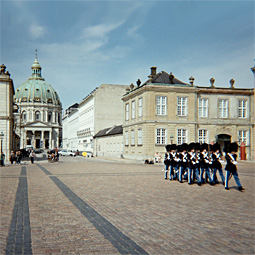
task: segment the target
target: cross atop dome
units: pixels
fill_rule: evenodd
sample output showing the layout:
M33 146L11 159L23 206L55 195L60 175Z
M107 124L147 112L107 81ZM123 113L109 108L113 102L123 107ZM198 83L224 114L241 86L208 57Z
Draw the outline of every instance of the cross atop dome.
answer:
M39 79L44 80L41 75L41 69L42 69L38 61L37 56L37 49L35 49L35 60L32 66L31 65L32 72L32 76L28 79Z

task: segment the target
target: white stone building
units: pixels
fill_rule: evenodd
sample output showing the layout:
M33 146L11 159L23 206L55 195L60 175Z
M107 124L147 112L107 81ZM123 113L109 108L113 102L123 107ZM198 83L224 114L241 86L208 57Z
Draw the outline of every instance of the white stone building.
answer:
M60 145L62 138L62 128L61 124L62 116L62 106L58 94L50 84L45 81L41 74L41 67L36 57L36 58L31 68L32 69L32 73L31 77L17 88L15 92L14 99L15 106L19 109L15 115L15 132L18 137L18 147L22 149L31 144L35 148L51 149Z
M13 101L14 89L13 82L8 71L6 71L6 67L3 63L0 67L0 154L2 150L6 157L5 159L7 160L9 159L10 151L14 149L14 143L13 120Z
M77 112L66 112L66 114L63 118L63 135L64 139L63 146L64 149L71 149L76 150L77 148L80 152L85 151L91 151L95 154L95 145L93 137L97 132L108 127L115 125L121 125L123 121L123 117L122 102L121 98L125 93L128 86L122 85L104 84L96 88L80 102L78 108ZM73 141L73 145L78 144L76 148L72 148L68 146ZM73 136L78 125L78 129L76 133L76 138ZM73 125L72 131L70 134L71 127ZM78 121L77 118L77 113L78 115Z

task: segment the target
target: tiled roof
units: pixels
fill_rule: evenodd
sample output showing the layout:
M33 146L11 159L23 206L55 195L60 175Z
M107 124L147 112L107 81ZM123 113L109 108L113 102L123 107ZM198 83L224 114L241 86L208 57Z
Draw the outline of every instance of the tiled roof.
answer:
M96 134L95 133L94 138L99 137L114 135L121 134L123 133L123 129L122 125L117 125L119 126L115 126L101 130Z

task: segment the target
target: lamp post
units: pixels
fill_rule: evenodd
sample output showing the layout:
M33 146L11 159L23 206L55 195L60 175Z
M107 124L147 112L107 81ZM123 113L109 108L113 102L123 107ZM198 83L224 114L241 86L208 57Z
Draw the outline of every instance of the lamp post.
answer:
M174 135L172 133L170 136L171 145L173 143Z
M0 134L0 141L1 139L0 143L1 147L0 148L0 154L1 162L1 166L4 166L4 161L2 161L2 154L3 142L4 134L2 131Z

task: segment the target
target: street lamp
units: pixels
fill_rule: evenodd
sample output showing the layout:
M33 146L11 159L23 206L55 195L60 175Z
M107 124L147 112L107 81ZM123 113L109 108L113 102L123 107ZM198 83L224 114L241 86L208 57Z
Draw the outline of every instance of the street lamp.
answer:
M172 133L170 136L171 145L173 143L174 135Z
M2 153L3 145L4 134L2 131L0 134L0 141L1 139L0 145L1 143L0 153Z

